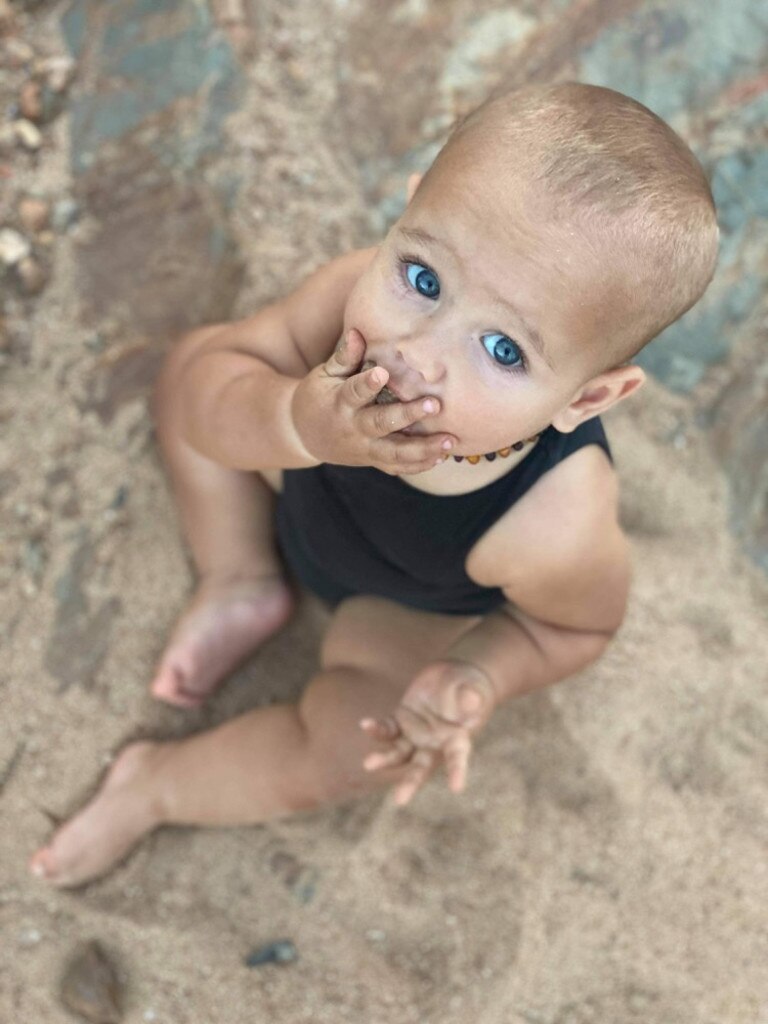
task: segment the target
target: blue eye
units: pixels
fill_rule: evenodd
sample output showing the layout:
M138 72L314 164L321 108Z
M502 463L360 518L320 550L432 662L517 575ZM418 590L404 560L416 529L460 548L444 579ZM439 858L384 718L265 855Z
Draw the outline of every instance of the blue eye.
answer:
M406 276L410 285L422 295L429 298L433 299L438 297L440 289L439 281L436 274L428 268L420 264L413 262L408 262L405 264L406 270Z
M481 340L489 353L499 360L499 364L505 367L523 366L524 362L521 351L517 344L506 336L498 333L492 333L483 336Z

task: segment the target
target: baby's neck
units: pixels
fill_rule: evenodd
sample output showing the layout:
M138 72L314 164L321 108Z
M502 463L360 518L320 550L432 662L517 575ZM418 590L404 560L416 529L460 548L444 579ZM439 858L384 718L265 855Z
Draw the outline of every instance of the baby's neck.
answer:
M513 451L505 458L498 457L492 461L482 460L474 465L465 460L457 464L452 458L421 473L399 476L403 482L423 492L438 495L455 495L468 493L488 485L508 473L533 451L541 443L540 439L518 452Z

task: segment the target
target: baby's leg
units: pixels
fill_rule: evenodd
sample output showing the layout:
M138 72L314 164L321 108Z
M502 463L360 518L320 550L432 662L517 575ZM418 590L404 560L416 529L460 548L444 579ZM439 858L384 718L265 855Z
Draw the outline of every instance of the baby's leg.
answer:
M260 474L228 469L201 455L184 441L179 430L178 377L188 360L207 337L221 329L220 325L198 329L180 340L171 351L156 384L153 401L157 437L179 508L183 531L199 574L197 592L179 621L160 661L150 688L153 694L166 702L187 707L197 706L234 667L286 622L294 607L294 596L286 582L274 545L273 515L275 499L270 484L279 486L279 473Z
M399 781L403 768L369 774L361 767L364 758L375 746L357 724L362 717L383 717L392 712L416 673L431 661L440 658L462 633L480 621L477 617L447 616L407 609L380 598L359 597L344 602L335 613L321 651L321 669L310 682L299 704L285 704L253 710L211 730L177 742L132 744L121 752L95 799L57 833L50 846L35 853L30 866L58 886L74 886L105 872L143 835L161 824L191 824L213 826L252 824L331 803L342 802Z

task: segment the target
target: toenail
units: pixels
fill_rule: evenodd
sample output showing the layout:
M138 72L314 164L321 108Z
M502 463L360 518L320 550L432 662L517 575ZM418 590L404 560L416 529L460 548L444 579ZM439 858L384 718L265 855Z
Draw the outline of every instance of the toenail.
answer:
M33 875L39 878L45 878L47 873L45 867L42 863L38 862L31 866L31 871Z

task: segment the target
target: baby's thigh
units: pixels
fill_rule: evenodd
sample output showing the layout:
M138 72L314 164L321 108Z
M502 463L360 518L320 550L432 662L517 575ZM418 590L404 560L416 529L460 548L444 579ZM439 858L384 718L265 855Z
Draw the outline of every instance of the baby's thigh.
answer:
M333 616L322 644L320 654L320 668L352 667L389 676L394 683L409 683L413 676L430 662L441 658L460 637L480 621L480 617L448 615L424 611L401 605L384 598L365 595L347 599L340 604Z

